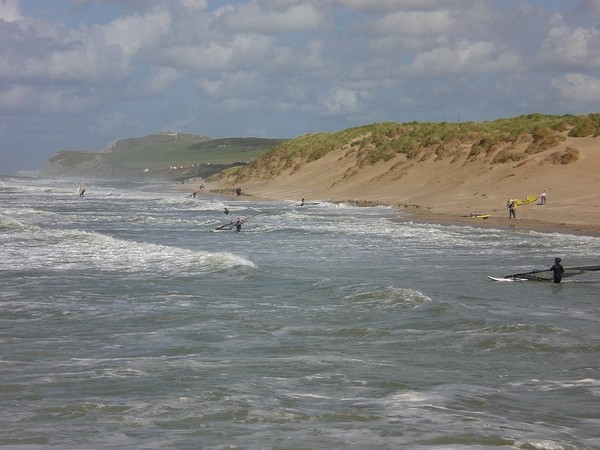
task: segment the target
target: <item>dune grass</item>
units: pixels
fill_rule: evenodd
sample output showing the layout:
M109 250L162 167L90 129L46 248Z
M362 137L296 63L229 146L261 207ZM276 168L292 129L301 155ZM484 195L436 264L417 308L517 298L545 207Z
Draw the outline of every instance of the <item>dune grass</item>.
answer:
M528 142L526 154L534 154L555 146L565 139L564 134L575 137L600 136L600 114L556 116L536 113L517 117L485 122L450 123L446 122L410 122L406 123L386 122L360 126L340 131L308 134L281 143L258 157L246 167L231 169L216 177L232 177L238 182L250 177L273 178L287 170L293 172L299 170L306 164L319 159L332 151L345 148L357 150L359 167L393 159L401 154L411 160L426 152L444 154L444 149L457 147L462 145L470 147L469 159L473 160L483 155L491 154L497 148L520 142ZM518 161L522 157L505 150L494 162Z

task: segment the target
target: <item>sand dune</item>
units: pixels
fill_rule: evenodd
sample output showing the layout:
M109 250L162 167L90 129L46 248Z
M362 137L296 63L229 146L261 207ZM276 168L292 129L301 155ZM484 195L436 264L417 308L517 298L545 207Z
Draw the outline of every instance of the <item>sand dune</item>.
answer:
M392 205L407 213L411 220L448 224L460 224L583 234L600 236L600 138L567 138L555 147L530 155L525 155L526 142L510 150L519 157L509 162L494 162L494 154L470 159L468 149L459 149L446 156L430 155L408 160L403 156L356 170L356 156L346 148L330 152L325 157L304 165L299 171L283 173L269 180L254 178L241 183L245 194L266 199L327 199L338 201L371 202ZM528 195L538 196L544 189L547 194L547 205L530 204L517 207L517 219L509 219L505 204L509 198L524 198ZM207 191L219 192L235 187L233 180L225 180L207 183ZM477 213L492 214L488 219L472 219L465 216ZM498 149L497 154L507 149Z

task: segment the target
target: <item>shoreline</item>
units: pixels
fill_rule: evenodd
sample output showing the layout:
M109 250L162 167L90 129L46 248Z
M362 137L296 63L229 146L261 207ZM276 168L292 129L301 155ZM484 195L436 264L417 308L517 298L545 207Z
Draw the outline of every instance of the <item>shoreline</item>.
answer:
M384 205L392 207L402 215L398 220L404 222L409 222L447 226L467 226L475 228L490 228L511 231L529 231L552 234L551 233L596 237L600 237L600 223L581 223L582 219L577 223L561 220L557 220L551 215L545 218L536 218L528 217L528 214L518 214L525 217L511 219L506 216L500 216L496 210L486 219L469 217L456 211L437 210L433 207L424 207L415 205L405 206L394 205L384 201L372 201L333 198L328 201L337 202L347 202L362 206ZM204 182L206 188L197 191L197 195L212 195L225 198L238 199L233 188L224 189L219 186L209 182ZM240 198L273 201L290 199L280 197L275 194L267 196L244 192ZM184 192L190 192L190 186L197 182L191 178L187 183L175 185L174 189Z
M527 218L521 218L511 219L507 217L493 216L493 215L486 219L480 219L460 216L448 213L435 212L430 210L422 210L415 208L407 209L403 210L399 208L397 210L406 212L407 216L411 218L413 222L421 223L434 224L446 226L468 226L476 228L490 228L502 230L517 231L529 231L552 234L552 233L596 237L600 237L600 226L596 225L564 222L547 221L543 220Z

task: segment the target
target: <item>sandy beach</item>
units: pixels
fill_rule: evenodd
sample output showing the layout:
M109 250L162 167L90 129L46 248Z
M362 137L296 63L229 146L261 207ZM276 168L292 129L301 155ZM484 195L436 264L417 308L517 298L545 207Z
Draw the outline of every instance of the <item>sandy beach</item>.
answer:
M386 204L397 208L411 221L418 222L518 230L531 230L548 233L558 233L600 236L600 138L569 138L557 146L527 157L516 163L512 162L497 164L484 159L469 161L466 153L453 158L429 158L416 161L396 159L355 170L348 176L357 161L344 149L333 151L293 172L282 173L268 179L252 178L239 183L227 178L216 181L203 181L206 193L233 195L237 186L243 187L243 196L277 200L287 199L312 201L316 200L345 201L361 204ZM516 218L510 219L506 205L508 199L524 199L529 195L539 197L543 190L547 195L547 203L541 206L538 201L516 207ZM577 159L562 164L560 157L569 149L576 149ZM190 191L197 179L179 188ZM469 217L476 214L490 215L485 219Z

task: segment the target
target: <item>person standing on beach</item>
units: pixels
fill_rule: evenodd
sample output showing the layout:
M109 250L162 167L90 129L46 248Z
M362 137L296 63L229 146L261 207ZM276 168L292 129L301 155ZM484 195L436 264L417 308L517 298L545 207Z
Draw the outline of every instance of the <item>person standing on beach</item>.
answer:
M564 269L562 265L560 264L561 262L561 258L555 258L555 262L553 266L549 269L553 272L554 283L561 283L563 272L564 274Z
M507 207L509 211L509 218L515 218L516 220L515 204L515 200L513 199L509 199L507 203Z
M540 195L540 205L545 205L546 203L546 194L545 189Z

